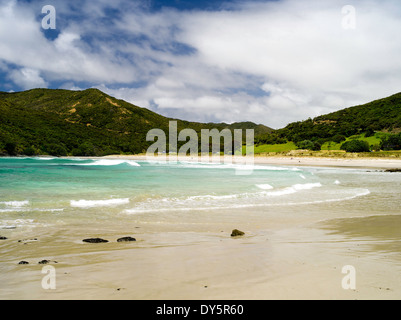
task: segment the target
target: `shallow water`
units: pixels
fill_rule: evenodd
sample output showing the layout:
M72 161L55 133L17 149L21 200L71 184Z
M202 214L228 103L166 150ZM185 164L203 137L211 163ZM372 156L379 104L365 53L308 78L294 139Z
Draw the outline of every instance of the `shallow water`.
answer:
M168 163L122 160L95 160L44 158L1 158L0 163L0 222L3 227L13 225L17 226L41 224L49 224L54 219L67 221L106 218L123 218L128 215L139 215L146 219L148 214L163 221L166 215L179 211L190 212L191 211L265 207L272 206L276 207L336 202L361 198L370 194L380 179L383 190L388 182L393 185L390 190L394 190L394 177L378 173L371 174L358 170L320 169L271 166L254 166L252 175L237 175L238 169L235 165L192 163L188 162Z

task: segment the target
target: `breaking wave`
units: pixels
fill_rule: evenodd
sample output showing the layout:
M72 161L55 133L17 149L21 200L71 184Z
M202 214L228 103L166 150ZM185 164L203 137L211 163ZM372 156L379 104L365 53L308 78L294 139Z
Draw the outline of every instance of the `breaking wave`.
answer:
M124 204L127 204L131 201L127 198L123 198L125 199L117 199L97 200L72 200L70 201L70 205L71 207L80 208L90 208L97 207L112 206L116 206Z
M106 159L103 159L99 160L94 160L93 162L89 163L78 163L73 165L86 166L114 166L123 164L127 164L131 166L141 167L139 166L141 165L136 162L131 160L122 160Z

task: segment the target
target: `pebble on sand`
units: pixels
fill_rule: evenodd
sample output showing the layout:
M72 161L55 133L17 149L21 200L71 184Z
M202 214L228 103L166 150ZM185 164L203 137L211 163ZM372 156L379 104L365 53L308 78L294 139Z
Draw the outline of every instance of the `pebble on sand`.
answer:
M90 238L82 240L83 242L92 243L106 243L109 241L104 239L98 238Z
M127 236L129 237L124 237L117 239L117 242L129 242L136 241L136 239L132 237Z
M246 234L245 233L237 229L234 229L231 234L231 238L232 237L242 236Z
M56 261L46 260L42 260L37 263L39 264L47 264L52 263L56 264L59 262Z

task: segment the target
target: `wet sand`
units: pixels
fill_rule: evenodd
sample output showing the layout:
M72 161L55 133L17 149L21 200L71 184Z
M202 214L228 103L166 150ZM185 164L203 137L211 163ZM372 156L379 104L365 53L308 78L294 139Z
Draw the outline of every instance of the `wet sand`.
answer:
M150 300L257 299L401 299L401 268L399 232L400 217L381 216L362 218L338 219L312 223L304 223L292 220L285 224L267 222L263 224L242 218L239 213L233 214L233 222L224 222L222 218L213 223L177 224L173 222L163 225L128 223L99 223L90 227L76 226L62 230L54 228L35 229L32 233L19 234L10 230L2 230L10 238L0 243L2 252L12 252L2 264L0 299L127 299ZM41 287L43 265L37 263L47 258L56 271L56 290L46 290ZM343 273L342 268L347 265L355 266L356 273L356 290L342 288ZM86 236L100 237L111 241L107 243L89 244L80 241ZM231 228L240 225L246 236L230 238ZM119 243L115 239L128 235L136 237L137 242ZM17 240L22 237L29 239L37 236L37 240L24 244ZM17 265L20 260L27 260L29 265ZM386 226L378 231L376 225Z

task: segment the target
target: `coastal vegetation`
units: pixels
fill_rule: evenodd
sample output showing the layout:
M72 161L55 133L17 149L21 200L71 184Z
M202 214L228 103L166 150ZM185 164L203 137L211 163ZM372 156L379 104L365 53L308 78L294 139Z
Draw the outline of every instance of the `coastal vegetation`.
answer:
M401 150L401 92L387 98L381 99L362 105L348 108L312 119L291 123L284 128L277 130L270 134L261 135L255 141L255 153L286 154L294 150L305 150L312 154L333 154L341 150L352 153L371 153L366 156L398 156L397 150Z
M348 108L322 116L288 124L285 128L274 130L264 125L247 122L229 124L221 123L199 123L168 118L146 109L112 97L96 89L90 89L79 91L44 89L35 89L16 93L0 92L0 154L12 156L23 155L30 156L41 155L64 156L101 156L113 154L143 154L154 141L146 141L146 134L155 127L168 133L170 121L177 121L177 131L185 129L194 129L200 138L202 129L216 129L220 131L224 129L255 129L255 154L282 154L301 153L316 154L369 153L369 156L398 156L401 145L401 93L362 105ZM188 142L180 141L177 148ZM224 145L222 140L221 151Z
M221 123L200 123L172 119L162 116L147 109L136 106L125 101L116 99L96 89L90 89L79 91L43 89L33 89L28 91L13 93L0 93L0 154L13 156L20 155L32 156L37 155L68 156L103 156L113 154L136 154L145 152L152 142L146 141L146 136L149 131L156 128L168 132L169 122L173 120L177 121L178 131L188 128L195 130L199 136L202 129L211 129L215 128L220 131L227 128L232 131L236 129L255 129L255 136L274 131L266 126L247 122L229 124ZM178 146L185 144L185 142L179 142Z
M370 148L369 144L365 141L361 140L352 140L347 142L346 142L341 146L341 150L345 150L347 152L357 153L364 152L370 152Z
M300 141L307 140L317 141L322 139L336 142L342 137L349 137L364 134L366 138L373 135L377 132L401 132L401 92L390 97L374 101L363 105L347 108L336 112L299 122L291 123L284 128L277 131L277 135L280 137L296 143Z

